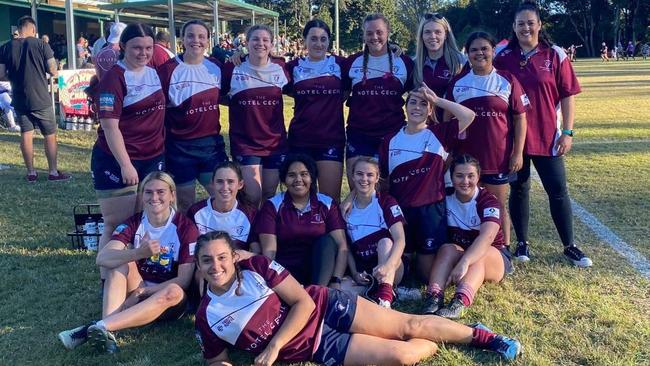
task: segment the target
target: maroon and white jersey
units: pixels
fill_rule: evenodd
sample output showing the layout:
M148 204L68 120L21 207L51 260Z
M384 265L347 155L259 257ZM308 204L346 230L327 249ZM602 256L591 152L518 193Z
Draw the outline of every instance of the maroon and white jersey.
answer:
M348 130L368 136L380 138L396 131L403 125L405 118L403 108L404 103L403 94L412 88L412 81L413 61L405 55L398 57L391 53L393 67L390 71L389 54L377 57L368 55L367 70L364 75L363 64L364 56L361 52L349 57L346 61L342 70L345 83L345 90L351 90L351 94L348 100L349 111L348 120Z
M165 119L169 135L175 140L187 140L220 134L219 111L219 99L221 84L221 68L217 59L205 58L201 64L193 65L183 62L182 56L178 56L171 59L158 68L163 90L166 96L167 107Z
M434 203L443 200L445 196L445 186L444 177L446 169L445 164L450 152L455 148L458 142L458 121L454 119L449 122L431 125L415 134L408 134L405 127L384 139L379 151L379 159L381 175L389 180L390 194L394 196L402 207L417 207Z
M518 45L497 49L497 55L494 60L495 67L508 71L514 75L521 84L531 103L531 107L527 111L527 132L524 152L528 155L557 156L555 145L561 134L562 118L560 110L560 103L561 99L581 93L581 89L569 59L564 51L557 46L548 47L540 43L535 53L531 55L526 66L520 67L521 50Z
M285 71L283 59L271 58L270 62L262 67L253 66L247 60L237 67L230 63L225 63L223 70L222 92L230 95L229 111L230 139L232 155L244 155L267 156L284 152L287 148L287 142L286 131L284 123L282 90L289 81L289 76Z
M111 44L109 44L103 48L93 57L93 61L95 65L95 69L98 80L101 80L105 73L109 70L118 62L120 53L119 46Z
M202 348L204 359L215 358L230 346L257 354L263 351L286 319L290 308L272 289L281 283L289 274L280 264L263 256L254 256L238 262L241 272L241 296L236 295L237 281L233 282L230 289L222 295L217 295L208 288L198 308L195 321L196 333ZM309 361L319 345L321 329L328 295L327 288L319 286L309 286L305 288L316 305L305 326L279 352L278 361Z
M295 59L287 64L287 70L293 81L287 85L286 91L292 94L295 100L294 116L289 126L288 138L291 146L314 148L344 147L345 141L345 135L343 111L344 94L341 69L344 59L337 56L327 56L323 61L313 62L305 57Z
M160 80L155 70L147 65L142 71L129 71L121 60L102 77L99 86L99 119L119 119L119 129L123 137L126 150L131 160L146 160L161 155L164 151L164 134L165 98L161 88ZM97 145L108 154L112 155L101 125L98 129Z
M155 43L153 48L153 52L152 57L148 64L155 69L157 69L170 59L175 57L174 53L161 44L159 43Z
M177 277L179 264L194 263L194 250L198 233L196 227L188 218L172 209L171 214L166 224L161 227L153 227L150 223L145 212L138 213L129 218L125 223L118 225L112 234L111 240L117 240L127 245L131 244L133 249L139 248L145 233L149 233L150 240L160 240L160 254L136 261L137 268L144 281L155 283L161 283Z
M310 195L310 203L302 210L299 210L293 205L290 194L282 192L267 200L260 210L256 219L255 230L256 234L271 234L277 236L277 249L276 260L284 266L292 268L297 267L303 267L305 257L309 254L314 243L319 237L338 229L345 230L346 226L337 205L330 197L320 193Z
M358 208L353 202L351 210L346 218L347 226L347 234L350 239L350 249L355 258L356 262L366 269L368 267L372 268L378 264L377 247L378 241L384 238L392 238L389 230L391 226L399 222L405 223L405 221L400 207L395 199L389 195L385 194L374 194L371 203L364 208Z
M253 235L251 235L251 230L257 210L253 206L243 205L236 201L234 207L229 212L221 212L217 211L212 208L212 202L213 198L206 199L196 203L189 208L187 213L191 220L195 223L199 233L201 235L211 231L226 231L234 241L238 248L249 250L249 243L253 242Z
M491 174L507 173L509 169L509 161L513 146L514 139L513 116L525 113L530 104L527 97L517 79L507 71L498 70L493 68L492 72L483 76L475 74L472 69L465 70L452 80L449 86L446 98L472 109L476 114L475 120L459 137L459 145L456 152L469 154L478 159L483 174Z
M444 55L437 60L432 60L427 57L423 69L423 81L437 96L444 97L450 82L455 75L455 72L451 70L446 61ZM459 61L462 66L467 62L467 58L463 55L459 55Z
M471 245L480 233L480 225L485 222L495 222L500 226L492 245L498 249L505 247L505 243L503 233L501 229L501 222L502 206L496 197L483 188L477 188L473 198L468 202L464 203L458 200L456 194L446 195L446 206L447 224L449 239L452 243L457 244L466 249Z

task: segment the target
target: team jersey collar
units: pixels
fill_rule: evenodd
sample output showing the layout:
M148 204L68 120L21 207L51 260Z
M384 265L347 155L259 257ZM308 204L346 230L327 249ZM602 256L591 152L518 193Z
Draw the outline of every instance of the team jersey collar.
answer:
M171 224L176 213L175 209L172 207L170 207L170 214L168 219L164 226L156 228L154 229L159 229L166 228ZM142 222L149 226L153 227L150 222L147 216L146 211L142 211Z
M213 197L209 197L207 200L207 204L210 209L211 210L213 215L218 216L227 216L237 209L238 205L238 200L236 199L234 204L231 210L224 212L220 212L214 209L212 205L212 201L215 199Z
M470 68L470 73L475 77L482 78L486 78L491 76L495 74L496 73L496 69L493 64L491 72L485 75L480 75L476 74L472 68Z
M317 209L318 201L317 194L310 191L308 204L301 210L297 209L293 203L291 196L288 192L283 192L283 202L286 206L295 209L299 213L306 213L311 211Z
M468 202L464 202L460 201L455 193L452 195L455 201L456 200L459 204L463 205L466 205L476 201L477 198L482 188L481 188L477 186L475 191L472 197Z

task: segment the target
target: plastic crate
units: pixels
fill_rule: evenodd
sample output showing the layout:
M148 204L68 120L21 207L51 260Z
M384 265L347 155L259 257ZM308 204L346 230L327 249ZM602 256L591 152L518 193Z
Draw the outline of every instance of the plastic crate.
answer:
M98 204L80 204L73 207L73 212L74 230L68 233L67 235L70 239L71 247L78 250L87 249L84 244L83 238L87 235L84 231L84 225L89 216L93 221L98 222L103 217ZM90 235L96 236L98 241L102 233L92 234Z

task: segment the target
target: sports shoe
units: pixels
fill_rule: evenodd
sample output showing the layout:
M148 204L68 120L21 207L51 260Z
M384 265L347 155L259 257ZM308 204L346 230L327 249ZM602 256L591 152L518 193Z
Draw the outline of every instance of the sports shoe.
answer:
M36 182L38 178L38 175L35 171L32 175L32 173L28 173L25 178L28 183L32 183Z
M376 298L378 299L376 300L379 306L387 309L391 309L391 302L388 301L380 298Z
M92 324L83 325L73 329L63 331L58 334L58 338L67 349L71 350L85 343L88 339L88 330L89 326L95 323L90 323Z
M523 348L519 341L502 335L496 335L493 340L489 343L488 348L490 350L499 353L502 357L508 361L513 361L523 352Z
M105 353L115 353L119 351L116 340L113 334L105 329L94 324L88 327L88 339L93 346L100 352Z
M574 246L568 246L564 248L564 255L571 260L574 265L582 268L591 267L593 264L592 260L585 255L578 247Z
M444 298L442 294L439 294L435 296L428 294L426 296L424 305L422 309L422 314L435 314L438 310L444 306Z
M410 288L402 286L399 286L395 288L395 292L401 301L417 301L422 299L422 293L420 289L418 288Z
M522 242L518 242L517 245L514 255L515 259L516 259L522 262L526 262L530 261L529 250L529 243L526 241Z
M48 181L66 181L72 178L73 177L69 174L67 174L57 170L57 173L59 174L55 175L49 174L48 177Z
M8 131L13 132L21 132L21 130L20 126L16 125L13 126L7 127Z
M456 319L461 318L464 314L466 308L462 301L458 297L454 297L448 305L440 309L436 313L436 315L446 318L451 319Z

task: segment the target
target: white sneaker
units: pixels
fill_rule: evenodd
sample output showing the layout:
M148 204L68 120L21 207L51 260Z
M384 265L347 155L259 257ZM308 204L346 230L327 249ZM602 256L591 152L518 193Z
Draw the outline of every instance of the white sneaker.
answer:
M13 132L21 132L21 130L20 126L16 125L8 127L8 131Z
M86 342L88 340L87 333L88 325L83 325L76 328L68 330L63 331L58 334L58 337L66 349L71 350Z

